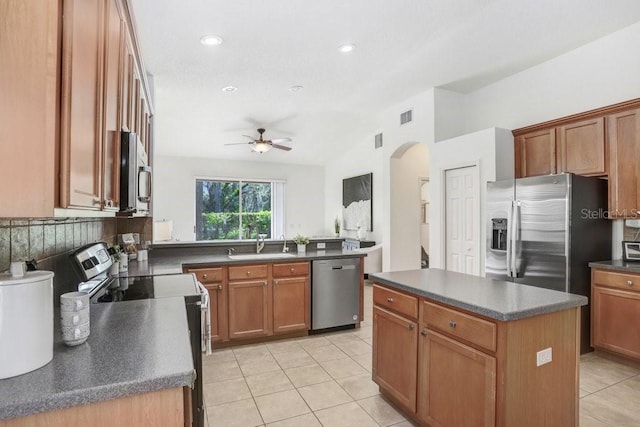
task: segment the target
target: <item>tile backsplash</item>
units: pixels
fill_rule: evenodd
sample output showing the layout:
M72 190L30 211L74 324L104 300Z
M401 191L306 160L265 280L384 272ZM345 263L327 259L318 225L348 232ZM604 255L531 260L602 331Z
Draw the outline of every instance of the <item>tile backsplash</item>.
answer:
M151 235L152 218L113 218L0 218L0 272L8 271L11 261L20 261L35 260L39 270L54 271L54 292L56 300L61 293L75 290L79 280L72 268L69 256L75 249L94 242L103 241L110 245L117 243L117 233L136 232L141 232L141 239Z

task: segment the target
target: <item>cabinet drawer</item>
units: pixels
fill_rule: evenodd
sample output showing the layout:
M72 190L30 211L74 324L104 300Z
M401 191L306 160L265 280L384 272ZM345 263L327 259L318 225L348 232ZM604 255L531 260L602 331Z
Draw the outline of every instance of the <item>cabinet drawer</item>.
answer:
M280 277L303 276L307 276L309 273L309 262L298 262L300 263L295 263L273 264L273 277Z
M496 350L496 325L491 322L468 315L461 312L425 301L422 304L421 320L427 327L434 328L484 348L493 352Z
M202 283L206 283L219 282L223 280L223 270L220 266L220 268L193 269L187 269L187 273L194 273L198 281Z
M418 312L418 301L416 297L407 295L393 290L376 285L373 286L373 298L374 304L391 309L396 312L404 314L413 318L417 318Z
M600 270L593 270L593 284L608 286L633 291L640 291L640 275L620 273L616 272Z
M229 280L239 280L259 278L266 278L268 273L268 269L266 264L261 264L257 265L233 266L228 267Z

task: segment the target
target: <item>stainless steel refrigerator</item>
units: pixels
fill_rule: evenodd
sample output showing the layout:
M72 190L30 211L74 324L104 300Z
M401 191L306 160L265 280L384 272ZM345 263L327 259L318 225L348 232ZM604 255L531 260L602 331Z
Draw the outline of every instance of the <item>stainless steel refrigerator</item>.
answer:
M606 219L607 205L607 181L599 178L584 177L566 173L562 174L524 178L487 183L487 245L485 265L486 277L503 280L586 296L590 298L590 276L589 261L611 259L611 221ZM583 306L581 314L581 352L590 352L590 306Z

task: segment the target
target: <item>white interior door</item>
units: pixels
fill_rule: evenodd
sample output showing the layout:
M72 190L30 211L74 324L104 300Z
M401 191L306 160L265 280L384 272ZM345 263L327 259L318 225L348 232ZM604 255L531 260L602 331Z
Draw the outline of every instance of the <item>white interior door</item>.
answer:
M479 178L476 166L467 167L447 170L445 172L445 245L446 261L445 269L458 272L475 275L480 275L479 262L479 237L480 215L478 202L479 198Z

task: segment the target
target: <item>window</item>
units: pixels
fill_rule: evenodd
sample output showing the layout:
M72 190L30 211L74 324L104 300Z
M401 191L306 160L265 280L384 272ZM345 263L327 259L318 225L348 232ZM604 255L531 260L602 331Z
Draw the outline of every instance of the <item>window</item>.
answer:
M284 233L284 195L285 183L280 181L235 180L222 179L196 179L196 240L215 240L254 239L259 234L265 234L267 238L277 238Z

